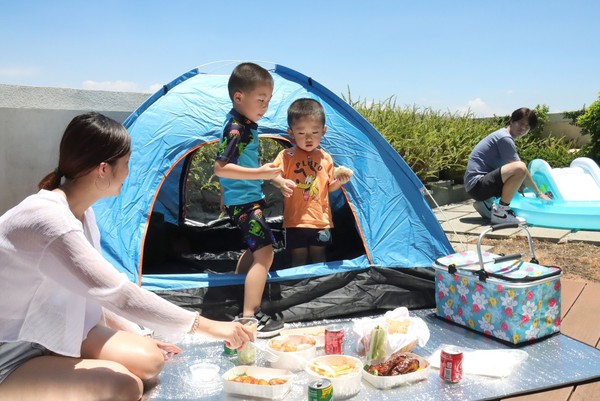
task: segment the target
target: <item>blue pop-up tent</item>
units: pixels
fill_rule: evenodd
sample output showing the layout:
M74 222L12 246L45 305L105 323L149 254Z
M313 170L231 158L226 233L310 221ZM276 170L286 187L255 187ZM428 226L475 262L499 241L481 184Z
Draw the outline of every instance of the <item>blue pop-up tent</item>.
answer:
M423 185L411 169L375 128L344 101L314 80L286 67L276 65L270 70L274 79L274 90L268 113L258 122L261 136L290 142L287 133L287 108L298 97L312 97L321 102L325 110L328 129L321 146L333 156L335 164L346 166L355 171L352 180L333 199L334 207L342 207L350 211L351 230L355 231L360 243L358 252L323 263L291 268L272 269L268 283L279 283L285 291L326 282L330 292L343 290L352 281L372 284L375 289L384 288L392 282L406 296L392 297L370 293L366 303L371 308L392 307L394 303L409 306L431 306L433 299L432 261L453 251L442 229L422 194ZM202 307L202 299L210 289L225 286L240 286L245 278L238 275L211 271L176 273L162 271L158 274L144 274L145 242L151 234L151 216L161 215L161 221L173 227L190 226L185 218L186 186L191 156L203 146L218 141L224 118L232 106L227 91L228 74L219 75L207 74L196 68L182 75L162 88L137 109L124 123L133 138L130 172L119 196L101 201L95 206L105 257L133 281L183 305ZM307 298L296 297L294 303L299 304L314 300L316 292L302 288ZM358 299L354 293L348 293L350 302L357 303ZM218 242L218 231L210 239ZM330 306L325 309L342 311ZM205 230L208 225L196 225ZM372 291L357 290L364 294ZM354 308L344 308L345 313Z

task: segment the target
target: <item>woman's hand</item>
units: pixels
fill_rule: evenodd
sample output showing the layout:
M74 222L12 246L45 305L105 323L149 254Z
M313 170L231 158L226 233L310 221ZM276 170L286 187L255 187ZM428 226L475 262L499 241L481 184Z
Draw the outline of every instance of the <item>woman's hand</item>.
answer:
M157 346L161 351L163 354L164 359L167 360L170 356L178 354L182 352L182 351L177 345L169 343L167 343L154 339L155 342Z
M244 345L249 342L254 341L254 336L252 327L243 325L237 322L229 322L215 321L211 320L209 325L206 326L204 333L214 338L226 340L225 341L228 347L234 349L243 348Z
M229 327L224 328L226 333L224 338L226 342L228 347L234 349L242 348L249 342L254 341L254 336L252 328L248 326L243 325L237 322L222 322Z

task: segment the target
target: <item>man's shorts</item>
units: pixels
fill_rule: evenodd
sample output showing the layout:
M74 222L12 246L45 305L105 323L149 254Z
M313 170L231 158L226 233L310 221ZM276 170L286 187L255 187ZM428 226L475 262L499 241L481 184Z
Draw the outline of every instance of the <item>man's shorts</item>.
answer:
M264 217L263 210L267 206L264 200L259 201L240 205L225 206L225 208L229 216L239 228L246 243L249 249L253 252L263 247L270 245L277 245L276 240L269 226Z
M326 246L332 244L332 238L330 229L304 228L285 228L285 239L286 249L308 248L310 246Z
M492 197L501 197L502 193L503 185L500 168L499 168L483 176L478 180L476 184L468 193L470 197L477 201L484 201Z
M17 342L8 342L6 343L0 342L0 384L15 370L30 359L45 355L50 355L50 351L44 347L36 343L21 341Z

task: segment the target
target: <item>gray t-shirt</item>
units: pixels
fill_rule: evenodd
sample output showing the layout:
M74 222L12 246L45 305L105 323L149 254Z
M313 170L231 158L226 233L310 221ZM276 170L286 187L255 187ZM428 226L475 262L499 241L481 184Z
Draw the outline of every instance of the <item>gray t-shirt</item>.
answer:
M507 128L502 128L490 134L479 142L472 151L469 158L464 178L465 190L468 192L474 187L480 178L509 162L520 160L517 152L514 138L511 136Z

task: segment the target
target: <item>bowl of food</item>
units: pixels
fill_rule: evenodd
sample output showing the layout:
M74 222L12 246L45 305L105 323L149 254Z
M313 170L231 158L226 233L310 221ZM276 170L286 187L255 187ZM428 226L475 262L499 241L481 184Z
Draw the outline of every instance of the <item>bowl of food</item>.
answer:
M270 339L267 343L267 350L278 357L271 360L271 366L275 368L284 369L295 371L304 369L307 361L315 357L316 353L316 341L314 337L302 335L285 335Z
M413 353L400 351L393 354L383 362L365 366L362 372L362 378L376 388L381 389L387 389L416 382L428 378L430 365L428 361L420 356Z
M326 355L311 359L307 364L305 369L310 378L316 379L319 378L325 378L331 381L335 399L341 399L350 397L361 391L362 362L357 358L345 355Z
M236 366L226 372L222 375L223 383L223 390L227 393L239 396L253 397L269 399L282 399L288 394L291 389L293 375L291 371L271 368L252 366Z

